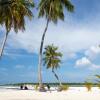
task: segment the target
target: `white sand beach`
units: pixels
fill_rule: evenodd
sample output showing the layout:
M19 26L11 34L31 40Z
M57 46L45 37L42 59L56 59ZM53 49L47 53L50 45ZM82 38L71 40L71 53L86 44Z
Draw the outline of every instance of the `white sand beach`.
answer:
M96 88L98 87L94 87L93 86L92 91L88 92L87 91L85 87L70 87L68 91L57 92L55 89L55 92L53 87L51 93L50 92L50 91L45 92L41 92L30 89L31 90L20 90L14 87L3 87L1 88L0 89L0 100L100 100L100 89Z

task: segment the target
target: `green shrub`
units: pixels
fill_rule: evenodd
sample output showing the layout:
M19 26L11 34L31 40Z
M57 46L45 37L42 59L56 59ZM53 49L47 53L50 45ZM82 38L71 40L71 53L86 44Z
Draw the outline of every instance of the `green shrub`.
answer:
M64 90L64 91L69 89L69 86L67 85L62 85L62 90Z
M58 91L65 91L69 89L69 86L67 85L62 85L58 87Z
M85 82L85 86L89 92L90 90L91 92L92 87L92 83L90 82Z
M97 84L99 85L97 85L100 90L100 83Z
M98 84L97 85L100 90L100 75L95 75L97 79Z
M36 90L38 90L39 85L35 85L34 88Z

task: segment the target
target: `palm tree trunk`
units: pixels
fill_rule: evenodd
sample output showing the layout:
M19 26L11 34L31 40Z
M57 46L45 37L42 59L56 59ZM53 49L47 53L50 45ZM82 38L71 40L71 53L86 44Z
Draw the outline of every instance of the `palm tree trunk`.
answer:
M6 33L3 41L0 49L0 59L2 57L4 49L7 39L9 31L6 32Z
M58 76L55 72L53 68L52 71L52 72L58 81L60 86L62 86L62 85L61 81L60 81Z
M39 54L39 58L38 71L38 75L39 87L41 88L43 84L42 83L42 71L41 73L42 69L41 71L42 67L42 58L43 46L45 37L48 27L49 22L49 18L48 18L45 29L43 33L41 42Z

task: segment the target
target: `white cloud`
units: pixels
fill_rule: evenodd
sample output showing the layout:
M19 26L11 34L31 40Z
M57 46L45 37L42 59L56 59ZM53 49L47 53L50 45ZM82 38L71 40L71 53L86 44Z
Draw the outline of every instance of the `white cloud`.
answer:
M59 49L64 53L65 57L69 56L69 52L75 54L75 52L79 52L81 50L85 50L92 46L93 45L98 45L100 42L100 27L99 29L100 23L100 14L97 13L94 20L94 16L89 17L89 16L86 17L86 21L83 22L83 21L84 20L80 21L76 18L77 19L73 18L69 13L69 15L65 17L65 21L63 22L59 21L57 25L55 25L52 23L50 23L48 29L45 40L45 45L54 43L55 45L59 46ZM27 21L26 26L26 30L25 32L21 32L21 31L17 34L16 34L12 32L9 34L8 43L8 47L10 48L23 49L30 53L38 53L42 35L43 32L46 24L46 20L42 19L37 19L36 17L30 22L31 21Z
M76 61L76 66L81 67L85 67L83 66L87 67L85 66L90 66L91 64L90 60L88 58L84 57Z
M83 52L84 53L84 57L81 58L77 60L75 65L76 67L80 67L81 69L81 67L86 68L93 69L91 70L100 69L100 62L99 64L100 60L99 61L100 57L100 48L97 44L96 46L92 46L88 49Z
M100 47L98 46L93 46L91 47L87 50L86 50L85 54L89 59L94 60L99 59L100 57Z
M73 52L67 52L67 57L65 58L72 59L73 59L77 58L77 54Z
M100 69L100 65L92 64L92 69L96 70L94 69Z
M91 70L93 70L100 69L100 65L97 65L91 62L88 58L84 57L82 58L77 60L75 66L78 68L87 68Z
M64 58L65 59L72 59L76 57L76 52L80 52L80 50L86 49L90 47L92 45L98 45L100 42L100 34L97 33L92 31L92 29L89 33L88 29L83 29L81 28L77 29L73 28L69 28L68 26L67 30L64 24L64 27L61 27L59 24L58 26L50 25L49 29L47 33L45 41L45 45L54 43L54 45L59 46L60 51L63 52ZM26 32L22 33L21 32L17 34L13 34L13 33L10 34L8 43L10 48L23 49L30 53L36 53L36 55L39 51L40 42L43 30L44 30L44 25L41 25L41 23L38 25L40 25L39 27L34 25L35 24L32 24L33 28L30 29L29 26L27 27ZM33 27L35 26L36 28Z
M55 25L52 23L50 23L48 29L45 40L45 45L54 43L55 45L59 46L60 49L64 54L68 52L77 52L84 49L87 49L93 45L98 45L100 42L100 29L98 29L98 26L100 26L100 24L96 24L99 22L93 22L92 24L90 19L88 22L89 23L77 23L76 21L69 19L71 20L63 22L59 21L60 22L56 25ZM26 30L25 32L20 32L17 34L15 34L11 33L9 37L9 46L11 47L20 49L20 48L24 49L30 53L38 53L41 39L43 31L44 31L45 25L45 21L42 19L38 20L36 19L32 20L34 21L28 22L27 21ZM95 27L90 26L93 25L95 25Z

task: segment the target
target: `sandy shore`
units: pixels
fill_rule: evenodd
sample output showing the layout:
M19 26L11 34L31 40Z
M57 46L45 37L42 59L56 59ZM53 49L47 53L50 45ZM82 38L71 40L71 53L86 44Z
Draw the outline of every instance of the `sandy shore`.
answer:
M4 88L0 88L0 100L100 100L100 91L97 87L93 87L91 92L87 92L86 88L84 87L70 87L68 91L59 92L55 91L54 92L53 88L51 94L49 91L45 92L40 92L33 90L18 90L17 88L11 87L2 87Z

